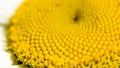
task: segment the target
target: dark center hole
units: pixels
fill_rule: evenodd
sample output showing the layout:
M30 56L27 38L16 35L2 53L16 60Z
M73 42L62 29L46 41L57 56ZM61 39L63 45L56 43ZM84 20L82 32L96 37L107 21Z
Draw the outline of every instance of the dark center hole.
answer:
M80 11L77 11L75 14L73 19L75 23L78 23L80 21L81 17Z
M74 17L74 21L77 22L79 19L78 15L77 15Z

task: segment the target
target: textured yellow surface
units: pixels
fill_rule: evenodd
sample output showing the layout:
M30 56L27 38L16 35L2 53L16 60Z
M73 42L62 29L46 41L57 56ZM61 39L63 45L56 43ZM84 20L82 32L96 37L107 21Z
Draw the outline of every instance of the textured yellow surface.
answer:
M9 29L9 33L10 33L9 37L11 42L8 46L9 49L13 51L13 52L23 64L25 64L35 68L47 67L50 68L84 68L88 67L89 68L118 68L120 65L120 0L25 0L25 1L19 8L11 19L12 24L11 25Z

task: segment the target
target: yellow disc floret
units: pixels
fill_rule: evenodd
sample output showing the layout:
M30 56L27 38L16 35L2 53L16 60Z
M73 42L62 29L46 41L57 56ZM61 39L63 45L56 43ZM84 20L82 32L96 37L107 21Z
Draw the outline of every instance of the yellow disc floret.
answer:
M29 65L30 67L37 68L41 68L45 67L52 68L87 68L85 67L92 68L116 68L120 67L120 1L118 0L25 0L25 1L19 8L16 12L14 16L10 19L11 24L9 30L10 35L9 36L10 43L8 47L9 49L13 51L13 54L17 56L17 60L22 62L25 65Z

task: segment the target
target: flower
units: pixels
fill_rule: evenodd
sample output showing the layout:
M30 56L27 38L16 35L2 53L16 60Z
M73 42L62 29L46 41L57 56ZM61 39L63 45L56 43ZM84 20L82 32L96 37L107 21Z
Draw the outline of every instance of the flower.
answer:
M74 68L83 67L81 68L90 67L94 67L99 68L108 67L112 68L113 67L119 67L120 65L120 53L119 55L120 47L120 16L119 18L120 12L120 8L119 4L120 2L117 0L88 0L81 1L79 0L30 0L26 0L19 8L11 19L10 22L12 22L9 32L10 33L10 37L11 45L9 45L9 49L13 51L16 56L17 56L19 61L23 62L23 64L28 65L31 67L36 68L44 67L53 68L67 68L76 67Z

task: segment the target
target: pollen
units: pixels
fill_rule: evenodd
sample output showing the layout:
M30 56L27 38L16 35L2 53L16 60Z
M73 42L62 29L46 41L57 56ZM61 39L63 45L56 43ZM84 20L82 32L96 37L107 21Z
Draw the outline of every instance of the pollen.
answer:
M9 34L8 38L10 42L8 45L8 49L12 51L13 55L15 55L16 56L18 61L22 62L22 64L33 68L116 68L120 67L120 1L118 0L25 0L18 9L14 15L10 20L11 24L8 29Z

